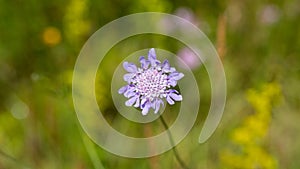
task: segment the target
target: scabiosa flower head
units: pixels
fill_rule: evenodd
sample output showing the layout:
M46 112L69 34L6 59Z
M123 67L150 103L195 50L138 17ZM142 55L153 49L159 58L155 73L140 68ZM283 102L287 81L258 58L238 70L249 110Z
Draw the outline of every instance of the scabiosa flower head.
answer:
M125 62L123 64L124 69L129 73L125 74L123 78L128 84L119 89L119 94L123 94L128 99L125 103L126 106L133 106L142 109L142 114L145 115L148 113L150 108L154 108L154 113L157 113L162 105L164 104L163 99L165 99L171 105L175 104L174 100L175 101L181 101L182 97L177 90L173 89L177 84L177 81L181 79L184 75L183 73L177 72L175 68L170 66L170 65L167 59L162 63L156 59L156 54L154 48L150 48L148 55L148 59L143 56L141 56L139 60L141 65L142 66L138 67L133 63Z

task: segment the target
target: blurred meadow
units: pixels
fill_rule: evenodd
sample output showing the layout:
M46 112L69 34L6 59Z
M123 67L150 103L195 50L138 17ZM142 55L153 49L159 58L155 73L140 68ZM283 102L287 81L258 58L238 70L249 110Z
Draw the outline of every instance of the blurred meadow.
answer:
M165 130L159 120L144 124L133 123L119 115L112 100L111 91L112 76L117 66L121 63L123 58L138 50L152 47L164 49L177 54L192 69L198 83L201 97L200 109L195 125L185 139L176 146L178 153L190 169L300 169L300 163L300 86L300 0L271 1L247 0L242 1L234 0L223 1L219 0L208 1L200 0L175 1L167 0L132 1L128 0L71 0L63 1L59 0L47 1L29 0L25 1L15 0L0 0L0 169L66 169L70 168L75 169L176 169L180 167L172 151L150 158L133 159L120 157L107 152L91 141L80 126L73 107L72 94L72 74L75 62L80 50L89 37L102 26L113 20L126 15L139 12L164 12L177 15L188 20L200 28L208 37L215 46L223 63L227 81L227 102L221 123L212 137L205 144L198 144L198 137L210 106L210 82L205 68L184 45L169 37L149 34L136 36L123 40L111 49L99 67L96 82L96 93L99 107L108 122L116 129L124 134L137 137L147 137L155 135ZM178 106L167 106L163 115L169 125L176 119Z

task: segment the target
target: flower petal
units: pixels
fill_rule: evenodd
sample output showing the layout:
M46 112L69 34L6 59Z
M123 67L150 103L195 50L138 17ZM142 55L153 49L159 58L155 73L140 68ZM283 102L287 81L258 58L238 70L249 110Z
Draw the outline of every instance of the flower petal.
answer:
M132 79L135 75L134 73L128 73L124 75L123 78L126 82L130 83Z
M128 88L128 85L121 87L118 91L119 94L122 94L126 92Z
M144 107L142 111L142 115L147 115L149 111L150 106L151 108L151 103L149 102L147 102Z
M141 103L140 107L143 108L144 108L145 105L148 100L145 98L144 97L141 101Z
M160 63L160 61L156 59L156 55L155 50L156 49L152 48L149 50L148 57L149 62L150 60L151 66L155 66Z
M155 101L152 101L151 104L151 108L155 109L156 106Z
M171 67L170 70L171 73L176 71L177 70L173 67Z
M169 73L170 71L170 65L168 61L169 60L165 60L162 64L162 71L166 73Z
M142 55L139 59L140 63L141 63L141 67L144 69L148 69L150 62L143 56Z
M180 94L178 95L174 93L170 93L169 95L173 100L178 101L182 101L182 96Z
M170 85L174 87L177 85L177 81L172 79L169 79L168 81L168 85Z
M182 73L176 72L174 72L170 74L169 77L170 79L177 80L175 81L182 79L180 78L184 77L184 74Z
M133 97L126 101L125 104L127 106L132 106L136 101L138 97L136 96L134 97Z
M156 60L156 53L154 48L151 48L148 53L148 59L151 60L149 59Z
M124 62L123 65L124 69L131 73L135 73L137 70L137 68L135 64L127 62Z
M159 110L161 103L163 106L163 101L161 99L157 99L155 103L155 113L154 111L155 115Z
M138 96L135 104L134 107L139 107L140 105L140 100Z
M175 103L170 97L171 96L167 96L167 98L166 99L169 104L172 105Z
M128 90L124 93L124 96L128 98L129 98L135 95L136 95L136 93L132 91Z

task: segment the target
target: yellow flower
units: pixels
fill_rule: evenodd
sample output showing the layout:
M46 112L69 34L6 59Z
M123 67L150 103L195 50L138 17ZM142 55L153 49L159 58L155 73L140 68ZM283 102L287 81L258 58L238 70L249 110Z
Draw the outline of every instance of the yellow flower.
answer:
M270 83L263 86L261 92L253 89L248 90L246 95L247 99L254 109L255 112L244 119L241 125L233 130L230 138L231 146L225 149L225 151L221 151L220 156L221 164L222 168L231 169L253 169L257 168L266 169L274 169L278 168L277 163L274 157L270 154L267 151L263 145L263 141L265 138L268 132L272 116L271 112L274 101L275 100L280 97L280 88L278 84L274 83Z
M45 44L49 46L54 46L60 43L61 41L61 34L60 30L54 27L47 27L43 32L42 37L44 44Z

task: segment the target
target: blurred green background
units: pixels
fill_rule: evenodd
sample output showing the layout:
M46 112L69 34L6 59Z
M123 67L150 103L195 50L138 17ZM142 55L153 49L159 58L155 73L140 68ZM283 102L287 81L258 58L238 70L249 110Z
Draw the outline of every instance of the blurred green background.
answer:
M134 13L152 11L175 14L190 21L199 27L209 38L216 47L223 62L227 79L227 101L223 119L217 131L206 144L197 144L198 136L210 105L210 86L205 68L200 65L191 65L198 81L201 95L201 103L197 123L189 134L177 147L179 154L190 168L259 169L296 169L300 168L300 113L300 0L270 1L248 0L209 1L199 0L176 1L166 0L133 1L125 0L66 0L41 1L35 0L0 0L0 169L36 168L41 169L66 168L83 169L88 168L105 169L122 168L151 169L180 168L171 151L152 158L142 159L132 159L119 157L109 153L99 147L90 140L80 127L73 108L71 91L72 73L76 58L85 42L94 32L107 23L122 16ZM121 61L119 55L125 56L139 49L146 48L159 47L179 54L184 46L173 39L156 35L140 35L125 40L114 47L108 54L109 56L99 68L96 87L97 96L105 117L119 129L128 134L143 137L154 135L164 130L163 126L158 122L141 125L134 124L120 118L114 107L110 94L110 83L113 70ZM169 112L163 115L170 125L176 117Z

